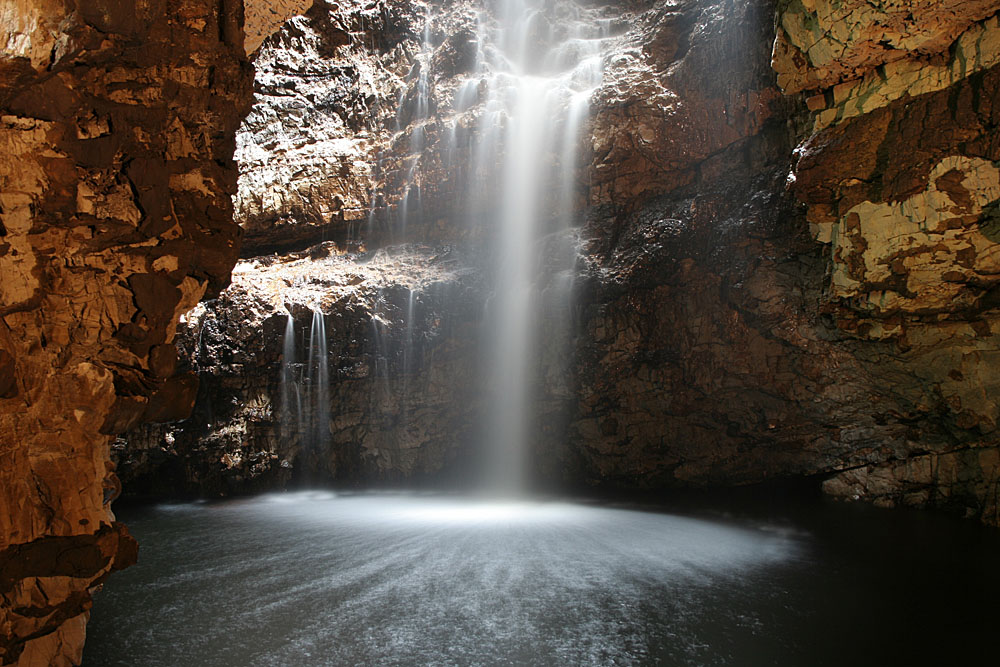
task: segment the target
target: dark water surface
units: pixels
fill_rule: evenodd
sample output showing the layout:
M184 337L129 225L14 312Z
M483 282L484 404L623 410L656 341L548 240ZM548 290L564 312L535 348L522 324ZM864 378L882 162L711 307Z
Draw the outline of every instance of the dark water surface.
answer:
M823 504L785 509L647 511L604 505L563 502L492 502L441 496L390 494L338 495L316 492L264 496L252 499L125 508L117 512L141 543L140 564L115 575L96 598L84 661L86 666L515 665L990 665L1000 661L1000 534L970 523L930 514Z

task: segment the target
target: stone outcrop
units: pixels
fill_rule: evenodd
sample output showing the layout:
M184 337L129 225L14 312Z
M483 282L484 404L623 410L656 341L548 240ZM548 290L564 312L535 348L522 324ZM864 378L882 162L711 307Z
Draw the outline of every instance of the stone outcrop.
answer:
M237 156L240 166L239 192L236 201L237 218L246 231L243 253L247 256L278 250L300 250L322 240L358 241L370 223L371 196L379 152L387 150L396 122L396 96L411 65L416 15L410 3L398 1L366 5L318 1L304 15L292 18L262 46L256 56L255 104L239 131Z
M63 665L79 663L91 593L112 571L135 561L135 545L109 508L121 489L108 456L111 436L146 419L177 419L192 405L191 379L175 372L174 330L179 315L225 285L238 252L239 228L233 223L230 196L235 192L234 133L250 97L251 72L243 54L242 3L199 0L135 3L43 1L6 2L2 11L0 115L0 435L0 664Z
M996 3L991 0L911 0L891 2L874 2L870 0L785 0L778 3L777 21L778 28L774 46L773 65L778 77L778 85L787 93L830 90L844 82L861 80L879 68L884 68L883 80L890 78L901 65L912 71L924 70L924 77L948 59L947 53L954 45L962 55L957 60L974 66L979 49L969 50L970 41L957 39L972 26L996 13Z
M869 63L877 68L857 71L858 78L823 91L822 102L809 100L814 113L813 135L799 148L792 190L805 205L811 236L826 247L828 277L820 307L837 327L860 345L858 354L898 399L900 417L914 424L936 423L943 432L936 437L920 432L907 451L831 478L824 487L837 496L871 498L880 504L949 505L993 523L998 523L997 404L992 391L997 382L991 369L1000 346L996 333L997 237L992 228L999 196L996 145L1000 80L997 56L1000 42L995 5L933 3L948 12L926 25L941 38L927 39L912 54ZM947 43L932 54L930 45Z
M283 23L295 16L305 13L312 4L314 0L244 0L245 28L244 48L247 54L254 53L266 39L279 30Z

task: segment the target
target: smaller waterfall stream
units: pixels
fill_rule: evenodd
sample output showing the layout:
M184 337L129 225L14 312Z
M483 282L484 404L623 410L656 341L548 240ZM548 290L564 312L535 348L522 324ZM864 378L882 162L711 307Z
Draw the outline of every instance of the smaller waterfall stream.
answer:
M292 314L288 314L284 333L282 369L280 393L282 404L281 430L284 438L298 436L301 451L300 455L322 457L329 445L329 427L331 411L330 400L329 358L324 314L317 307L312 313L305 360L301 360L297 349L295 323Z
M320 453L325 452L329 436L330 409L329 364L325 319L321 310L315 309L312 314L309 355L307 370L310 395L311 419L308 431L307 446L314 452Z
M414 68L416 75L415 97L412 102L407 102L406 106L412 105L410 144L411 161L407 171L402 199L399 205L399 233L406 239L407 228L411 222L421 222L423 214L422 188L419 176L423 151L426 145L426 131L425 127L430 115L430 73L432 56L431 31L432 16L428 5L424 20L424 28L421 35L421 46ZM396 122L401 124L400 113L405 107L401 103Z
M302 406L299 376L301 370L296 362L295 330L293 317L290 311L287 315L283 341L282 368L280 392L281 402L281 420L280 425L283 437L287 439L291 439L300 427L302 411Z

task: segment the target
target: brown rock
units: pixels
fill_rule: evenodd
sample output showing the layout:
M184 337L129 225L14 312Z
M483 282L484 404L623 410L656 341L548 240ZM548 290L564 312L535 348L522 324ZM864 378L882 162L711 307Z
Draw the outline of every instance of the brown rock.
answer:
M3 577L0 593L0 663L66 665L79 663L91 590L113 570L134 562L134 547L109 510L117 482L108 471L110 431L134 423L137 414L163 418L166 404L183 404L179 396L158 402L172 386L170 358L159 349L172 341L176 319L211 287L224 283L235 260L239 229L232 223L230 198L237 186L232 137L250 98L250 71L242 52L241 2L180 1L129 4L105 2L77 3L20 1L5 8L0 68L15 75L0 86L0 215L4 250L0 255L0 549Z
M786 94L831 87L843 81L857 78L880 66L904 60L924 60L946 51L969 26L994 14L997 8L993 0L913 0L903 3L872 3L865 0L793 0L782 5L778 17L779 26L772 62L779 84Z

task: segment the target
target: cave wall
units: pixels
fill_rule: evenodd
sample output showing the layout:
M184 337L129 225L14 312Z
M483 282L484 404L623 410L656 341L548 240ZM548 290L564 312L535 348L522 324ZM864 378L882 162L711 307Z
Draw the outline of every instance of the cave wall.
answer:
M704 11L684 39L690 49L662 87L677 94L666 115L678 118L658 131L654 112L627 105L623 128L638 122L639 131L602 137L599 122L595 143L611 144L610 159L597 163L599 191L591 200L607 207L587 224L592 294L585 295L585 330L580 350L581 418L573 424L583 474L621 486L757 482L782 475L822 475L827 493L885 505L938 506L997 524L998 459L993 371L996 341L992 225L996 188L995 3L912 2L883 7L866 2L817 2L778 2L773 52L752 36L768 21L762 6L714 24L729 36L724 48L711 48L711 14ZM630 209L620 195L660 179L651 196ZM694 103L709 115L690 122ZM769 54L774 74L760 69ZM725 72L706 83L703 72ZM761 105L748 115L748 100Z
M533 458L544 481L628 489L756 483L778 478L816 476L830 494L882 504L943 507L996 525L999 465L992 361L996 351L995 251L997 19L993 2L911 2L882 6L867 2L650 0L591 6L604 13L613 41L604 59L604 82L591 101L590 139L582 143L577 304L572 310L570 373L541 373ZM237 208L250 255L334 240L348 253L342 268L314 280L339 286L375 248L417 243L436 253L481 242L453 205L474 165L454 171L444 140L450 131L467 140L482 108L454 109L455 92L471 70L476 14L470 2L426 9L421 3L388 3L374 15L365 7L319 2L268 40L258 52L257 106L241 130L240 152L245 168ZM380 367L395 388L432 369L383 362L376 331L362 332L364 320L383 322L398 344L410 326L402 315L405 280L383 285L395 316L381 314L362 279L354 302L326 299L326 316L353 322L330 333L331 364L363 377L341 377L332 440L318 471L345 479L416 479L461 460L462 438L407 437L400 428L427 435L456 420L439 391L411 397L417 411L404 414L377 401ZM172 461L192 489L230 492L288 480L294 473L254 473L250 461L296 461L302 441L280 437L279 416L255 417L235 408L201 424L165 425L132 435L119 445L119 458L137 478L148 479L163 461ZM237 372L185 342L185 357L219 389L200 403L247 405L248 385L278 406L282 363L276 345L227 348L220 339L216 350L245 359ZM242 287L198 317L223 328L235 326L232 304L258 298ZM475 346L451 345L446 368L475 371ZM269 302L267 318L311 307L291 289L284 303ZM479 279L463 279L470 303L488 298ZM427 81L426 118L415 115L422 80ZM441 339L431 320L416 323L419 336ZM420 216L414 216L406 192L419 184ZM421 55L421 35L428 15L431 52ZM372 431L388 434L368 449L359 445ZM481 398L459 382L470 410ZM185 341L201 335L202 325L190 325Z
M903 449L832 477L824 488L835 496L867 498L886 505L946 506L997 525L1000 481L996 360L1000 342L997 333L995 210L1000 196L997 165L1000 91L1000 31L996 2L913 2L883 9L871 20L873 8L863 3L790 3L782 12L773 63L785 90L805 90L812 125L809 138L798 148L792 191L805 206L810 236L823 247L826 270L820 308L868 367L880 391L891 396L896 406L886 419L912 425Z
M0 664L75 665L80 659L91 594L112 571L134 563L137 547L123 526L115 522L109 505L121 490L108 454L111 436L144 420L180 418L194 401L195 378L175 372L174 332L179 315L225 285L237 256L240 232L232 217L231 195L235 192L234 134L250 100L252 72L243 52L243 3L200 0L132 3L19 0L3 7L0 106L0 494Z

